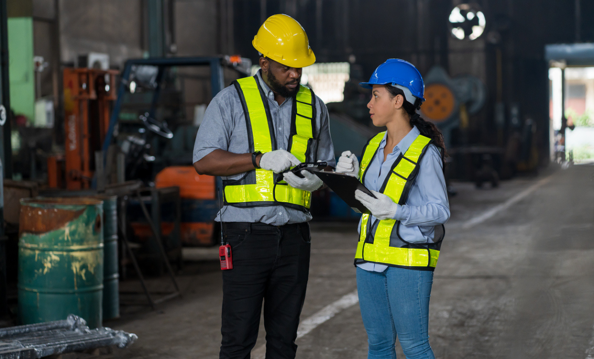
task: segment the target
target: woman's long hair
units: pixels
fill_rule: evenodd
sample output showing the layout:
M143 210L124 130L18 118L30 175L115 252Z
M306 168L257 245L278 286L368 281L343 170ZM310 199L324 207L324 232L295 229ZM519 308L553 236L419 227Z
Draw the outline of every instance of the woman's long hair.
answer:
M409 116L410 126L416 126L421 134L431 139L433 144L440 149L440 152L444 170L445 172L445 159L447 156L444 139L440 130L432 123L425 120L418 114L414 105L407 101L403 91L400 89L386 84L386 87L391 96L394 97L401 94L404 98L403 107Z

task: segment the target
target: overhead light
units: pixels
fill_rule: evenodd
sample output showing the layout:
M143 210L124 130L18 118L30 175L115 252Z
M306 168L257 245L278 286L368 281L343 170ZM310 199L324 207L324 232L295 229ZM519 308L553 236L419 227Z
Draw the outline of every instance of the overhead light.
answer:
M480 37L484 33L486 26L486 18L484 14L476 4L460 4L453 8L449 17L449 25L453 36L458 39L461 40L467 39L471 41L475 40Z
M462 15L459 8L457 7L455 7L452 11L449 18L450 23L460 23L465 21L465 19Z
M472 28L472 32L469 36L470 41L471 40L474 40L481 36L484 31L484 27L478 26L473 26Z
M460 40L463 40L465 36L464 34L464 30L462 28L458 27L459 28L452 28L452 33L454 36Z
M484 12L478 11L477 16L479 20L479 26L482 26L484 28L486 25L486 19L483 13Z

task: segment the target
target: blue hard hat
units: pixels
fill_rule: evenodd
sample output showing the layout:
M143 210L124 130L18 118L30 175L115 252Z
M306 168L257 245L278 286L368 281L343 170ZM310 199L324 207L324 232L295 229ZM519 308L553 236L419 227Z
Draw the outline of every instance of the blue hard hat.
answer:
M406 100L417 107L426 100L423 98L425 85L423 79L420 73L415 66L408 62L400 59L388 59L387 61L376 68L369 81L360 83L360 87L371 88L375 85L391 85L404 91Z

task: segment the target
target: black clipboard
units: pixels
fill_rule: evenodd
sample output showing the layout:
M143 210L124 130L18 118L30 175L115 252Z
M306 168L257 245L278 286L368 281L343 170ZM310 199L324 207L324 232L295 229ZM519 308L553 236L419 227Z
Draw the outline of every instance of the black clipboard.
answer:
M376 198L370 190L368 189L355 177L339 173L322 171L315 168L304 168L317 176L344 201L352 208L362 213L370 214L370 211L360 202L355 197L355 190L358 189L374 198Z

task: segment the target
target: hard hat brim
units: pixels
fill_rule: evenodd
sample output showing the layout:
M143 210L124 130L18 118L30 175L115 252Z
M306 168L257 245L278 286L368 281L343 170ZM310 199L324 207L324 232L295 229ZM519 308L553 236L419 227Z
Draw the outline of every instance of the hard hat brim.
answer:
M260 53L265 57L273 60L283 65L293 68L302 68L307 67L313 65L316 61L316 57L312 49L310 52L305 58L297 59L299 58L289 59L285 59L280 56L273 54L268 53L265 49L257 45L255 38L252 42L253 47Z
M389 85L393 87L397 88L403 91L405 96L405 99L412 104L414 104L417 99L421 101L421 103L425 102L425 98L423 97L418 97L413 95L409 89L401 85L400 85L393 83L388 82L384 83L368 82L362 82L358 84L360 86L367 89L372 89L374 84L375 85Z
M375 83L369 82L363 82L359 83L359 87L360 86L367 89L372 89L373 87L373 85L386 85L384 84Z

